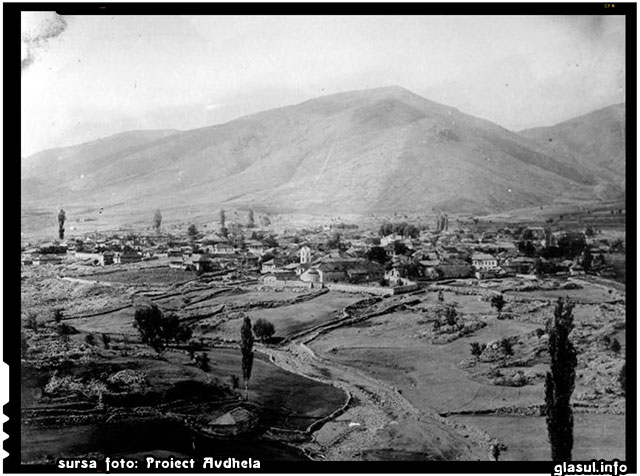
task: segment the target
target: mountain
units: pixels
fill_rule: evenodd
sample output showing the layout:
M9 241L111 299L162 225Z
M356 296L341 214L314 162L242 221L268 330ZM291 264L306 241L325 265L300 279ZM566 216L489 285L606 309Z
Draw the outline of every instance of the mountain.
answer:
M140 218L149 218L156 207L179 215L187 211L216 211L221 207L318 214L415 212L436 210L486 212L541 205L561 200L590 200L600 179L596 172L579 161L558 159L545 145L492 123L431 101L397 86L330 95L244 117L223 124L187 131L135 131L73 147L45 151L22 160L22 208L53 206L98 207Z
M567 163L577 165L597 176L603 187L617 187L624 192L626 179L625 174L625 104L616 104L572 119L550 127L542 127L524 130L519 133L529 139L537 142L551 154Z

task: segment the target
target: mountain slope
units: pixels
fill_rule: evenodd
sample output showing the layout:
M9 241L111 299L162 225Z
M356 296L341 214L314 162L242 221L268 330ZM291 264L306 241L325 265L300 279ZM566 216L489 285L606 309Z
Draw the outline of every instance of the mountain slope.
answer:
M117 136L91 144L44 152L23 160L22 202L34 206L52 203L107 207L143 217L158 206L164 210L214 210L220 207L251 207L287 212L326 213L415 212L436 208L454 211L497 211L549 203L559 199L586 200L593 198L597 175L579 163L557 160L544 146L490 122L467 115L455 109L428 100L397 86L336 94L240 118L227 123L184 132L159 132L153 137L129 133L129 147ZM55 162L56 153L66 158Z
M561 123L550 127L542 127L520 131L521 135L537 142L551 154L568 162L573 162L597 175L603 184L615 184L623 191L625 187L625 104L616 104Z

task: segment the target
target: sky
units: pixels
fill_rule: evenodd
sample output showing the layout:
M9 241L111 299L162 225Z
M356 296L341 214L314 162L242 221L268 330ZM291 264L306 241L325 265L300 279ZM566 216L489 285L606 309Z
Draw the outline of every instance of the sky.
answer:
M624 16L616 16L65 16L44 12L23 12L21 93L23 158L44 149L76 144L128 130L143 129L189 129L228 121L243 115L338 92L395 85L514 130L554 124L625 100Z

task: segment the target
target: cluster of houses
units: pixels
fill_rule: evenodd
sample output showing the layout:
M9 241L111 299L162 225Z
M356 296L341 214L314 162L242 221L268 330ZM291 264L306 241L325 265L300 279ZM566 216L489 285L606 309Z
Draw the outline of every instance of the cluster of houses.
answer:
M418 236L408 237L393 233L380 237L375 231L341 227L339 234L328 226L310 230L289 230L269 239L256 239L254 231L246 230L244 235L229 237L214 233L195 239L155 236L130 235L126 238L89 235L79 239L23 249L22 265L61 264L65 259L95 266L133 263L148 260L159 260L174 269L192 270L200 273L232 269L256 274L265 286L322 286L327 284L401 286L423 281L468 278L484 279L533 274L540 258L524 256L516 244L523 238L539 247L553 246L561 236L561 232L553 233L543 227L531 227L516 231L507 228L496 231L450 230L448 220L441 217L435 230L421 230ZM572 274L585 273L579 260L563 260L555 263L555 269ZM385 259L375 259L371 253L373 247L381 249ZM608 251L594 241L590 246L594 251Z

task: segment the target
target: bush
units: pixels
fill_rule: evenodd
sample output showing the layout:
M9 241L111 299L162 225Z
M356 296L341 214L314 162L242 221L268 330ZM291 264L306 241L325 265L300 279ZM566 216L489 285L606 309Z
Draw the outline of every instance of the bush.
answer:
M504 338L499 342L499 346L501 351L505 357L508 357L513 355L514 354L513 349L513 347L510 341L506 338Z
M275 328L273 324L265 319L259 318L256 322L253 327L254 334L260 339L264 342L264 340L272 337L275 333Z
M59 324L60 323L61 323L63 316L63 310L58 308L54 310L53 315L54 321Z
M101 335L101 339L105 348L105 349L109 349L109 345L111 341L111 338L106 333L102 333Z
M85 341L88 345L93 346L95 346L96 342L95 337L93 334L87 334L85 337Z
M210 359L207 353L203 352L194 358L198 367L202 370L206 372L210 371Z
M470 347L471 345L471 354L478 359L486 347L486 344L480 344L477 342L471 342Z
M64 342L68 342L69 340L69 336L73 334L77 334L78 332L76 329L71 326L64 323L62 323L57 325L56 330L57 334L61 337Z

